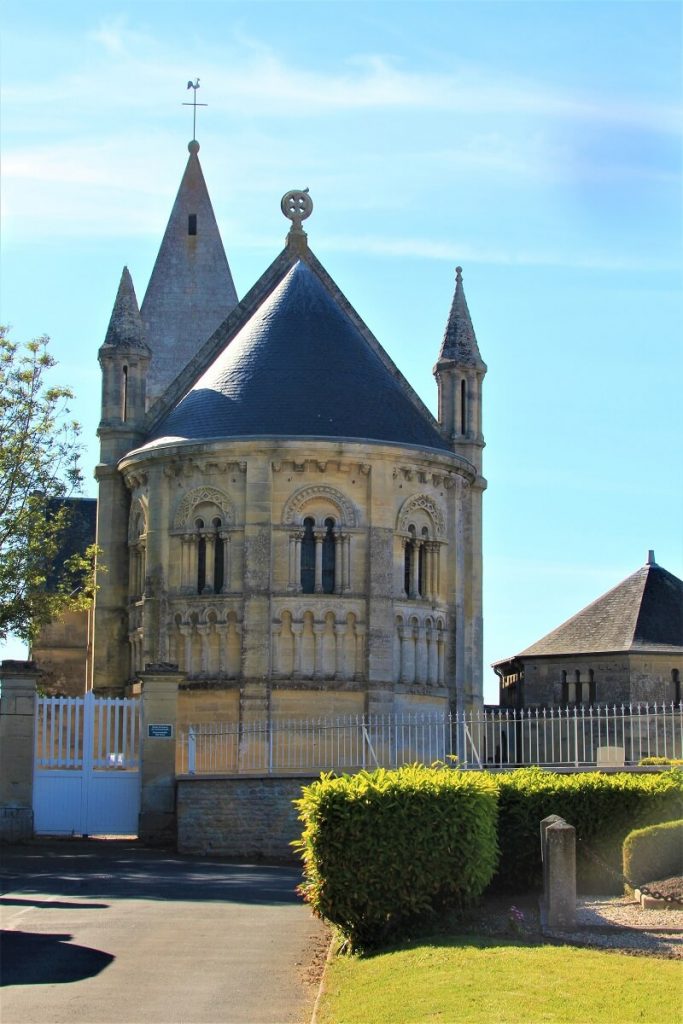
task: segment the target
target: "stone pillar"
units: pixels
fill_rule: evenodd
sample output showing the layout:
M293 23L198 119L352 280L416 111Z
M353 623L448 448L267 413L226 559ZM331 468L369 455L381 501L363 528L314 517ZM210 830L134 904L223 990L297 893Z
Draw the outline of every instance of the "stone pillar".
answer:
M175 773L178 686L184 677L176 665L165 664L155 665L151 664L139 675L142 683L143 725L141 760L141 806L139 822L139 838L152 845L176 845Z
M315 539L315 583L314 587L315 593L322 593L323 589L322 580L322 560L323 542L325 534L321 531L316 531L314 535Z
M567 930L574 929L576 922L576 875L575 828L556 815L552 815L541 821L541 837L544 883L544 914L546 927Z
M33 788L34 741L36 686L41 674L33 662L4 660L0 668L2 695L0 699L0 841L17 842L30 838L33 834L33 811L32 806Z

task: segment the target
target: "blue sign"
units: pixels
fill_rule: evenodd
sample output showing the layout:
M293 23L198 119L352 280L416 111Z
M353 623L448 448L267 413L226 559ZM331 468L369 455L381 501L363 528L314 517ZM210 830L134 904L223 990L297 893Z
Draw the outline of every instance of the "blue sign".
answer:
M166 724L154 723L152 724L148 724L148 738L154 738L173 739L174 729L173 724Z

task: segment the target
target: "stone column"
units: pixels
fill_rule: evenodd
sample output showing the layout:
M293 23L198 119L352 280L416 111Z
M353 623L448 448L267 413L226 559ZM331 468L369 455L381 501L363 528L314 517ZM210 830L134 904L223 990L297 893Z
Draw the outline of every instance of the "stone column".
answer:
M316 593L322 593L323 589L322 578L322 561L323 541L325 535L323 531L316 531L314 535L315 539L315 584L314 589Z
M139 822L139 838L152 845L171 845L176 846L176 813L175 798L177 701L179 684L184 678L184 673L179 672L177 665L163 664L149 664L140 675L142 684L143 726L141 756L141 806Z
M334 574L334 594L341 594L343 590L342 566L343 558L342 560L344 541L343 534L339 533L334 536L335 543L334 550L335 559Z
M314 637L314 667L313 676L317 678L324 676L323 667L323 638L326 628L325 623L314 623L313 627Z
M576 879L575 828L556 815L551 815L541 822L541 840L544 882L544 908L545 924L550 928L570 930L576 926Z
M34 730L36 686L41 674L33 662L26 661L4 660L0 668L2 695L0 699L0 841L17 842L31 838L33 834L33 803Z

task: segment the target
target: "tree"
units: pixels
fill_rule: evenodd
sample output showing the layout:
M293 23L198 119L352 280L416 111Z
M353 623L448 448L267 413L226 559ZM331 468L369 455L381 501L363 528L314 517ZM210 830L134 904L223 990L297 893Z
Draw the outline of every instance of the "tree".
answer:
M40 627L68 608L86 607L93 595L92 551L81 552L60 563L60 551L69 523L72 504L67 499L81 489L79 425L69 417L69 403L74 396L70 388L49 384L46 379L56 362L48 350L49 338L44 336L20 346L10 340L6 328L0 327L0 641L10 633L24 640L33 640Z

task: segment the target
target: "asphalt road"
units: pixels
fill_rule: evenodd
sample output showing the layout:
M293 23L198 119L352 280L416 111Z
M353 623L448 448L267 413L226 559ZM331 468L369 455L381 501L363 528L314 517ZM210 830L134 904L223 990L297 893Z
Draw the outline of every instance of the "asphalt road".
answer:
M0 850L2 941L0 1014L3 1024L270 1024L308 1021L317 986L312 964L320 959L326 943L325 931L296 896L299 873L293 868L236 865L216 860L199 860L142 848L132 841L44 841Z

